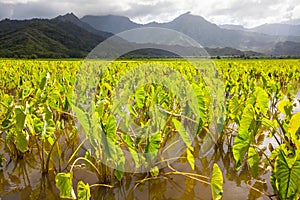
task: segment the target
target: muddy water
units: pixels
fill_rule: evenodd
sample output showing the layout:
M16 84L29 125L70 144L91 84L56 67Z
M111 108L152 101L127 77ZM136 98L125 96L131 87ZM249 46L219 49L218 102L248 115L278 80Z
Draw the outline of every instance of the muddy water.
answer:
M135 175L127 174L124 179L119 185L112 189L104 188L93 188L92 193L93 199L155 199L195 199L204 200L211 199L211 195L210 186L206 184L181 175L170 175L166 176L160 175L157 179L150 180L137 185L136 182L146 175ZM195 161L195 170L197 174L205 175L209 177L214 162L217 162L223 172L224 180L224 188L223 200L240 199L271 199L267 196L272 196L274 193L269 180L271 172L260 170L257 178L253 179L246 164L238 173L235 169L234 162L231 151L224 141L224 146L220 148L215 147L205 158L198 157ZM0 168L0 200L13 199L13 200L22 199L59 199L59 193L55 186L55 174L53 171L46 175L42 175L40 171L40 165L36 154L28 154L17 161L11 161L6 157L5 167ZM97 183L97 177L92 173L81 168L74 168L74 189L76 189L77 181L82 180L91 184ZM173 168L177 169L178 171L193 172L188 164L183 161L178 161L171 164ZM296 100L300 98L300 89L294 101L298 104L294 109L294 112L300 112L300 105ZM275 141L266 138L264 145L272 144L276 145ZM161 169L161 174L172 171L169 168ZM2 142L0 152L4 151Z
M209 185L197 181L181 175L176 175L160 176L156 179L145 182L136 186L136 182L146 175L138 175L134 176L127 174L121 184L112 189L102 188L96 188L92 189L92 194L94 199L189 199L211 199L211 193ZM2 200L9 199L59 199L59 193L55 186L55 175L52 171L46 176L41 175L37 155L29 154L16 163L12 161L0 170L0 197ZM247 183L250 179L249 169L245 167L238 172L234 168L234 162L229 149L224 148L212 150L209 155L203 158L196 158L195 162L196 168L195 170L197 174L205 175L209 177L213 163L217 162L223 172L225 182L223 199L268 199L267 197L249 187L254 184L254 187L268 194L273 194L272 188L269 183L269 173L264 174L260 174L258 178L260 181L253 180ZM74 169L74 187L76 190L77 181L82 180L91 184L98 182L97 178L94 174L79 167ZM190 166L185 161L178 161L170 165L179 171L192 172ZM161 170L161 174L172 171L166 168Z

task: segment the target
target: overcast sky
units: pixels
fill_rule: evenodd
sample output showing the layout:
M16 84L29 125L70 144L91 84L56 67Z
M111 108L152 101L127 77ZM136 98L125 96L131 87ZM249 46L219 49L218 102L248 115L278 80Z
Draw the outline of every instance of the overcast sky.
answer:
M72 12L79 17L81 17L87 14L98 15L114 14L127 16L137 23L146 23L154 21L161 22L167 22L188 11L195 15L200 15L204 17L208 20L217 24L236 24L243 25L247 27L251 27L267 23L273 23L300 18L300 0L203 0L141 0L137 1L129 0L67 0L63 1L59 0L0 0L0 19L9 18L14 19L35 18L33 17L51 18L61 14Z

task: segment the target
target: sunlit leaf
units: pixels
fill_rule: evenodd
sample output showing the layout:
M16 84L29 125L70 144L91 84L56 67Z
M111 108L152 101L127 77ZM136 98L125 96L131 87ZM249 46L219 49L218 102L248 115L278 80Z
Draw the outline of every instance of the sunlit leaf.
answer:
M272 185L276 192L279 196L280 199L289 199L298 200L300 197L300 178L299 180L300 174L300 156L299 152L294 155L294 157L291 157L285 153L281 148L279 151L278 157L276 159L274 169L272 175L271 181Z
M79 181L77 187L77 192L78 200L89 200L91 196L90 192L90 188L88 183L86 184L85 184L81 181Z
M250 166L252 172L255 177L257 176L259 164L260 159L259 155L256 150L252 147L250 147L248 151L248 162Z
M111 114L108 118L105 128L106 129L106 133L107 137L111 139L114 143L116 140L116 135L117 127L117 123L115 117L112 115Z
M265 90L260 87L256 87L255 93L256 99L256 104L255 106L259 108L261 112L264 116L267 114L269 107L268 108L269 102L268 95Z
M159 169L156 165L155 167L151 168L150 171L152 177L157 177L159 174Z
M287 99L283 100L278 103L278 108L280 112L286 115L289 115L292 111L292 106L289 100Z
M161 137L160 131L156 133L152 134L148 136L146 144L145 151L148 161L150 161L154 158L155 158L160 147L160 143L162 138Z
M174 118L173 117L172 121L176 129L180 135L187 147L191 150L193 150L192 143L190 136L185 130L182 124L180 123L182 122L180 122Z
M25 120L26 116L21 106L17 106L15 107L15 111L16 117L15 115L16 126L15 124L16 131L20 132L21 131L24 129Z
M240 127L239 128L238 133L234 141L233 150L233 155L236 162L236 168L238 169L241 167L243 158L248 150L250 143L250 137L251 133L248 130L254 118L254 110L252 105L250 104L248 104L245 108L243 112L242 118L240 123Z
M58 173L55 178L56 183L56 187L59 189L60 193L60 198L75 199L76 199L76 196L72 186L72 180L73 176L72 172L68 172L70 173Z
M298 135L296 134L298 131L300 127L300 112L298 113L297 113L294 115L292 117L289 124L288 130L292 140L295 141L298 139Z
M133 140L130 135L126 134L122 134L122 138L125 143L127 146L135 162L136 169L137 168L139 168L141 166L141 162L139 158L139 155L136 148Z
M194 156L189 148L188 150L187 148L187 159L190 165L193 170L195 169L195 160Z
M15 143L17 148L20 152L25 153L27 150L28 152L28 143L29 137L27 133L23 131L18 132L15 134L17 134L16 136Z
M4 157L3 159L3 154L0 154L0 167L3 167L3 163Z
M213 170L210 182L212 195L213 200L218 200L222 198L223 192L223 176L221 171L219 167L216 163L214 163L213 168Z
M72 108L73 110L76 114L77 119L81 125L87 135L88 134L90 133L90 126L89 119L87 113L78 107L73 105Z
M139 87L136 91L135 93L135 97L136 103L138 108L143 108L144 104L145 96L144 88L143 87Z

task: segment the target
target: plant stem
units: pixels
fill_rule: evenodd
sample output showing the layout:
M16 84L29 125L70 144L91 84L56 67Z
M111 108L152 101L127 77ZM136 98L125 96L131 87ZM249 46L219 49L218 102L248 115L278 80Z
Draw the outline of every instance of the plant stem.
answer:
M92 162L87 159L83 157L80 157L76 159L73 163L71 167L70 172L72 171L75 165L79 160L83 160L89 163L95 170L98 174L100 177L101 174L99 170L97 168Z
M67 163L65 169L64 167L64 171L69 165L76 155L84 143L85 143L87 139L88 138L84 139L81 143L73 153Z
M105 187L111 188L115 187L110 185L104 184L94 184L89 186L91 187L89 188L96 187Z

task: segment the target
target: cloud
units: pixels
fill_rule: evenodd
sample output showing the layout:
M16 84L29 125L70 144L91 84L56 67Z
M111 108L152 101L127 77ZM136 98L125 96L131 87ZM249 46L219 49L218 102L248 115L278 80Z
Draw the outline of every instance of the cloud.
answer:
M11 18L18 19L39 17L46 18L51 18L65 13L72 12L81 17L87 14L98 15L114 14L127 16L139 23L145 23L153 21L164 22L169 21L181 14L190 11L194 14L200 15L213 22L218 24L231 23L245 25L249 27L266 23L273 23L298 18L300 17L300 9L299 0L213 0L209 1L189 0L142 0L138 1L128 0L124 0L120 1L116 0L63 0L65 1L57 0L48 1L46 0L0 0L0 18Z

